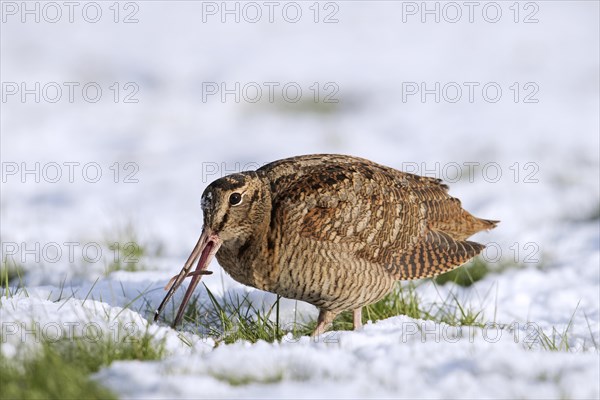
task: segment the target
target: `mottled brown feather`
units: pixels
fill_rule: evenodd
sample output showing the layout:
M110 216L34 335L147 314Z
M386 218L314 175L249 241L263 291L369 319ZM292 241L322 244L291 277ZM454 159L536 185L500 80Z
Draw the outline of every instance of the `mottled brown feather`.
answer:
M437 179L405 173L361 158L339 155L308 155L276 161L254 171L223 178L212 183L205 192L216 202L205 201L205 227L225 239L216 256L225 270L240 282L290 298L306 301L320 308L319 327L323 326L339 312L345 310L356 310L385 296L397 280L430 277L460 265L479 253L485 246L465 239L477 232L495 227L496 222L476 218L463 209L459 200L448 195L448 187ZM227 198L234 191L243 191L248 201L235 209L227 205Z
M448 187L436 179L409 174L359 159L348 162L348 157L344 157L344 161L331 165L327 163L309 163L289 174L280 174L274 186L274 209L301 212L303 216L299 229L302 236L326 242L367 261L381 263L394 279L413 279L433 276L447 271L467 261L481 251L485 246L463 240L480 230L494 228L494 222L475 218L463 209L459 200L448 195ZM287 163L278 163L273 169L280 168Z

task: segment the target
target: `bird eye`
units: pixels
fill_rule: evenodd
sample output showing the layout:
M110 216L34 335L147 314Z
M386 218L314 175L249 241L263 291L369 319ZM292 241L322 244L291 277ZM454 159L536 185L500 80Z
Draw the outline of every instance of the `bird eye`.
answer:
M242 195L240 193L234 192L236 193L232 193L229 198L229 203L234 206L241 204L242 199Z

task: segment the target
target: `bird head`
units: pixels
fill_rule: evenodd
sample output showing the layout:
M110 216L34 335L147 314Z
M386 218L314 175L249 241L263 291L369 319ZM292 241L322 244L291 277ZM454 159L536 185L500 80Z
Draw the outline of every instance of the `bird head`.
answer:
M156 321L165 305L188 275L192 277L192 281L185 294L172 326L177 325L182 318L187 304L202 275L211 274L206 269L221 246L236 247L246 243L259 227L263 226L270 214L271 202L269 187L258 175L254 170L226 176L216 180L209 185L202 194L201 203L204 224L201 236L179 274L172 278L165 288L169 290L156 312L154 319ZM196 269L192 272L192 266L197 261Z
M204 219L204 230L218 236L220 241L225 243L232 242L244 243L256 230L257 226L263 222L270 211L271 205L268 187L255 171L249 171L226 176L214 181L205 190L202 195L201 202Z

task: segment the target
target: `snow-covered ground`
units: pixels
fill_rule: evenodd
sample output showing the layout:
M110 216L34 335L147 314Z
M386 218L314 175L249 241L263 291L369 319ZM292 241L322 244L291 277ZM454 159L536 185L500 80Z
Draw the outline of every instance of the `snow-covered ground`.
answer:
M1 222L2 258L24 265L26 290L1 298L2 352L11 358L34 340L28 332L37 323L46 337L73 326L74 334L113 333L116 320L165 339L168 353L164 360L149 362L115 362L94 377L123 397L231 397L599 398L600 289L599 174L599 3L587 1L491 2L301 2L249 3L137 1L128 3L80 2L71 9L64 3L2 2L1 49ZM319 340L286 338L280 343L219 345L184 328L184 335L161 324L148 323L163 294L162 287L182 265L201 230L200 194L218 176L293 155L326 152L352 154L411 172L435 175L449 182L452 191L474 215L503 221L497 229L474 238L489 245L487 260L524 266L489 275L469 288L423 283L416 289L424 303L443 302L450 290L466 305L483 311L486 321L502 323L515 329L452 327L400 316L370 324L358 332L332 332ZM106 262L117 255L101 245L130 223L140 243L160 250L141 271L105 273ZM257 307L269 308L276 296L245 288L227 277L214 261L215 274L202 280L218 296L246 293ZM541 350L537 330L563 332L568 322L569 353ZM282 323L317 316L313 306L284 300L281 311ZM201 301L209 302L203 288L198 288Z

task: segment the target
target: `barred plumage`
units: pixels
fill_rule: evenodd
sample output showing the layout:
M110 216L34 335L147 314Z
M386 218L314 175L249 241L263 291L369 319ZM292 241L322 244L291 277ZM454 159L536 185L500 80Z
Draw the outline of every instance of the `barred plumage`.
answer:
M203 193L204 230L196 248L161 305L159 312L174 290L190 273L192 263L200 257L198 270L203 272L215 251L220 265L237 281L250 286L314 304L321 310L315 334L323 332L339 312L354 309L355 327L360 326L360 311L362 307L378 300L387 294L397 280L429 277L454 269L482 251L484 245L465 240L478 231L495 228L497 221L476 218L463 209L459 200L448 195L448 187L437 179L405 173L361 158L339 155L307 155L272 162L257 170L230 175L211 183ZM202 272L194 274L187 300ZM186 299L174 323L181 318Z

